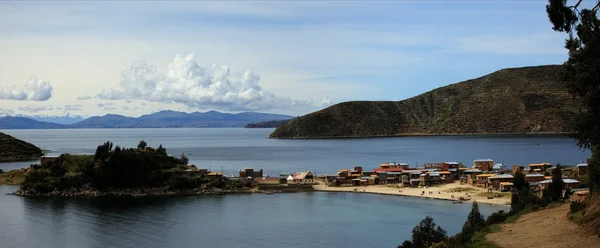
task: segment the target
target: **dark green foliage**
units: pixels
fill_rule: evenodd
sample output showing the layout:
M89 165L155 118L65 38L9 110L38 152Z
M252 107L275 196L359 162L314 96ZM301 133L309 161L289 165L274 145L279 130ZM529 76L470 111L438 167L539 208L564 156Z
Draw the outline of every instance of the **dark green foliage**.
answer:
M529 184L526 180L526 177L524 173L523 174L521 170L518 170L515 174L513 180L513 185L516 190L520 191L525 189L529 189Z
M180 161L184 164L188 164L189 160L185 155L186 154L182 153L179 159L180 159Z
M141 140L138 145L137 148L140 150L144 150L147 146L147 142L146 142L143 140Z
M498 224L504 222L510 215L509 213L504 211L505 210L500 210L500 211L493 213L489 216L488 217L485 222L485 226L489 226L494 224Z
M484 216L480 213L479 208L477 202L473 202L472 209L468 215L466 222L464 224L461 232L467 240L470 240L473 234L478 230L484 226L485 222Z
M550 196L552 201L557 201L561 199L562 199L564 186L565 186L564 182L562 178L562 173L561 166L557 165L555 169L552 172L552 182L549 187L550 191Z
M575 120L572 135L577 141L579 146L592 149L592 160L588 161L591 189L595 191L600 184L600 162L598 158L600 150L600 21L598 17L598 11L600 7L600 1L596 1L595 7L580 9L580 0L573 6L568 6L566 0L550 0L546 10L554 30L567 33L568 37L565 43L565 47L568 51L569 58L563 65L562 79L572 95L580 98L583 102L585 109L579 112Z
M564 199L569 199L573 194L573 190L572 192L571 188L566 188L564 194Z
M585 209L587 203L578 201L572 201L570 205L570 211L571 213L575 213Z
M406 247L415 248L422 248L429 247L430 245L444 241L447 239L447 235L446 231L439 226L436 225L432 217L427 216L412 230L412 240L410 241L408 240L404 241L402 245L398 246L400 248L408 248Z
M161 143L158 148L156 150L157 152L165 155L167 154L167 152L166 148L163 147Z
M123 148L119 146L113 147L112 142L107 142L97 147L95 156L63 154L53 161L40 165L32 165L33 170L25 179L21 189L26 190L33 190L40 193L45 193L56 190L61 191L76 191L86 189L106 190L111 189L127 189L161 187L167 187L172 190L197 188L201 184L208 183L207 178L189 175L183 172L187 167L187 157L176 158L166 154L166 149L161 146L157 150L146 146L143 140L137 148ZM222 185L222 182L216 182L216 185Z
M532 192L528 189L522 189L524 190L517 191L515 190L512 195L511 200L511 213L517 213L529 207L540 204L542 203L541 199L538 198L535 193Z

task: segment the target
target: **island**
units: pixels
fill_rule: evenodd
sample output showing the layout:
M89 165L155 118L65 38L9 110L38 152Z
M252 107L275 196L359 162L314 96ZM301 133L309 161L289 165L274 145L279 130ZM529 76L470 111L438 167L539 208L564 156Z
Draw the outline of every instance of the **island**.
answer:
M43 158L40 164L33 165L29 168L9 172L1 174L14 173L11 178L22 177L21 187L13 194L21 196L100 196L104 195L127 196L168 195L191 195L237 193L250 192L254 182L247 180L228 180L218 172L211 173L204 169L200 169L193 165L188 165L188 158L183 154L177 157L168 154L166 149L161 145L157 148L148 147L145 141L141 141L136 148L123 148L107 142L98 146L94 155L81 155L63 154L57 157Z
M419 135L493 134L562 134L571 131L571 122L584 105L579 100L572 97L560 79L561 65L548 65L517 68L503 69L482 77L450 85L401 101L357 101L345 102L293 119L276 129L269 137L274 138L341 138Z
M0 162L7 162L22 161L35 160L42 156L43 154L42 150L38 147L30 143L18 139L4 133L0 133Z

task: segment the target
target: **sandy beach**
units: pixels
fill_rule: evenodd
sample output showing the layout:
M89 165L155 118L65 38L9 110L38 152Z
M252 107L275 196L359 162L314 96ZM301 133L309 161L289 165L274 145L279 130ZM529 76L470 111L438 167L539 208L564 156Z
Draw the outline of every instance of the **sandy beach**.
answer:
M430 198L444 200L458 201L460 196L465 197L467 193L470 196L470 200L466 202L476 201L480 203L498 205L510 205L510 195L503 193L504 197L500 198L496 197L492 199L487 198L488 194L486 189L472 186L465 184L461 184L457 182L457 183L446 184L424 188L415 188L403 187L395 185L378 185L362 186L340 187L329 187L322 183L313 186L315 191L338 192L355 192L378 194L405 196ZM495 190L491 195L501 194ZM428 194L431 190L434 194ZM421 194L425 191L424 195Z

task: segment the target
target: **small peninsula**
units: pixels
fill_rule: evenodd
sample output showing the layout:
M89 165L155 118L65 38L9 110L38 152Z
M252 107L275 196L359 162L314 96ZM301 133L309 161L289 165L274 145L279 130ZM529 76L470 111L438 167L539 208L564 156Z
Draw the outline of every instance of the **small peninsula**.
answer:
M274 138L340 138L418 135L490 134L556 134L569 132L571 121L583 105L569 94L566 87L560 80L559 75L562 68L558 65L549 65L506 69L500 70L482 77L450 85L401 101L358 101L344 102L291 120L274 131L269 137Z
M19 190L13 194L21 196L100 196L105 195L128 196L163 195L188 195L211 194L238 193L249 191L252 186L252 181L229 181L217 172L209 173L192 165L188 165L188 158L184 155L177 157L168 154L166 149L161 145L157 148L148 147L145 141L141 141L136 148L129 148L113 147L113 143L107 142L98 146L94 155L78 155L64 154L54 158L45 158L41 164L32 166L25 171L24 179Z
M8 162L21 161L34 160L38 158L43 155L42 150L38 147L30 143L18 139L4 133L0 133L0 162Z

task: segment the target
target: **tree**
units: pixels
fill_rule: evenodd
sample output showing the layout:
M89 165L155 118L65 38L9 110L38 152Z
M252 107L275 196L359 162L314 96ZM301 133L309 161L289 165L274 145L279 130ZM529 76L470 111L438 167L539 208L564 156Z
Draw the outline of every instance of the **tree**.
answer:
M565 186L564 182L562 178L562 173L561 166L557 165L555 169L552 172L552 181L549 188L550 192L550 197L552 201L557 201L561 199L562 199L564 186Z
M137 148L141 150L145 150L145 149L147 146L147 142L146 142L143 140L141 140L138 145Z
M167 154L167 152L166 148L163 147L162 144L160 144L156 151L162 154Z
M588 164L588 170L590 177L591 190L598 190L594 188L600 185L600 59L600 21L598 15L598 11L600 7L600 0L591 8L580 8L583 0L577 1L575 5L568 6L566 0L549 0L546 10L550 21L553 25L553 30L568 34L565 45L568 50L569 58L563 65L561 76L567 87L572 95L581 99L586 109L580 111L574 122L574 130L570 136L576 139L579 146L583 148L592 148L592 158Z
M521 170L518 170L515 174L513 180L513 185L516 190L520 191L524 189L529 189L529 184L526 180L526 177L524 173L523 174Z
M180 159L184 164L188 164L189 160L185 155L183 152L180 157Z
M441 242L447 239L447 235L446 231L439 226L437 226L432 217L426 216L412 231L412 247L417 248L424 248L429 246L435 243Z
M467 236L469 240L476 230L484 226L485 222L485 220L482 214L480 213L478 205L476 201L474 201L472 205L472 209L468 215L467 219L463 226L462 230L462 234Z

